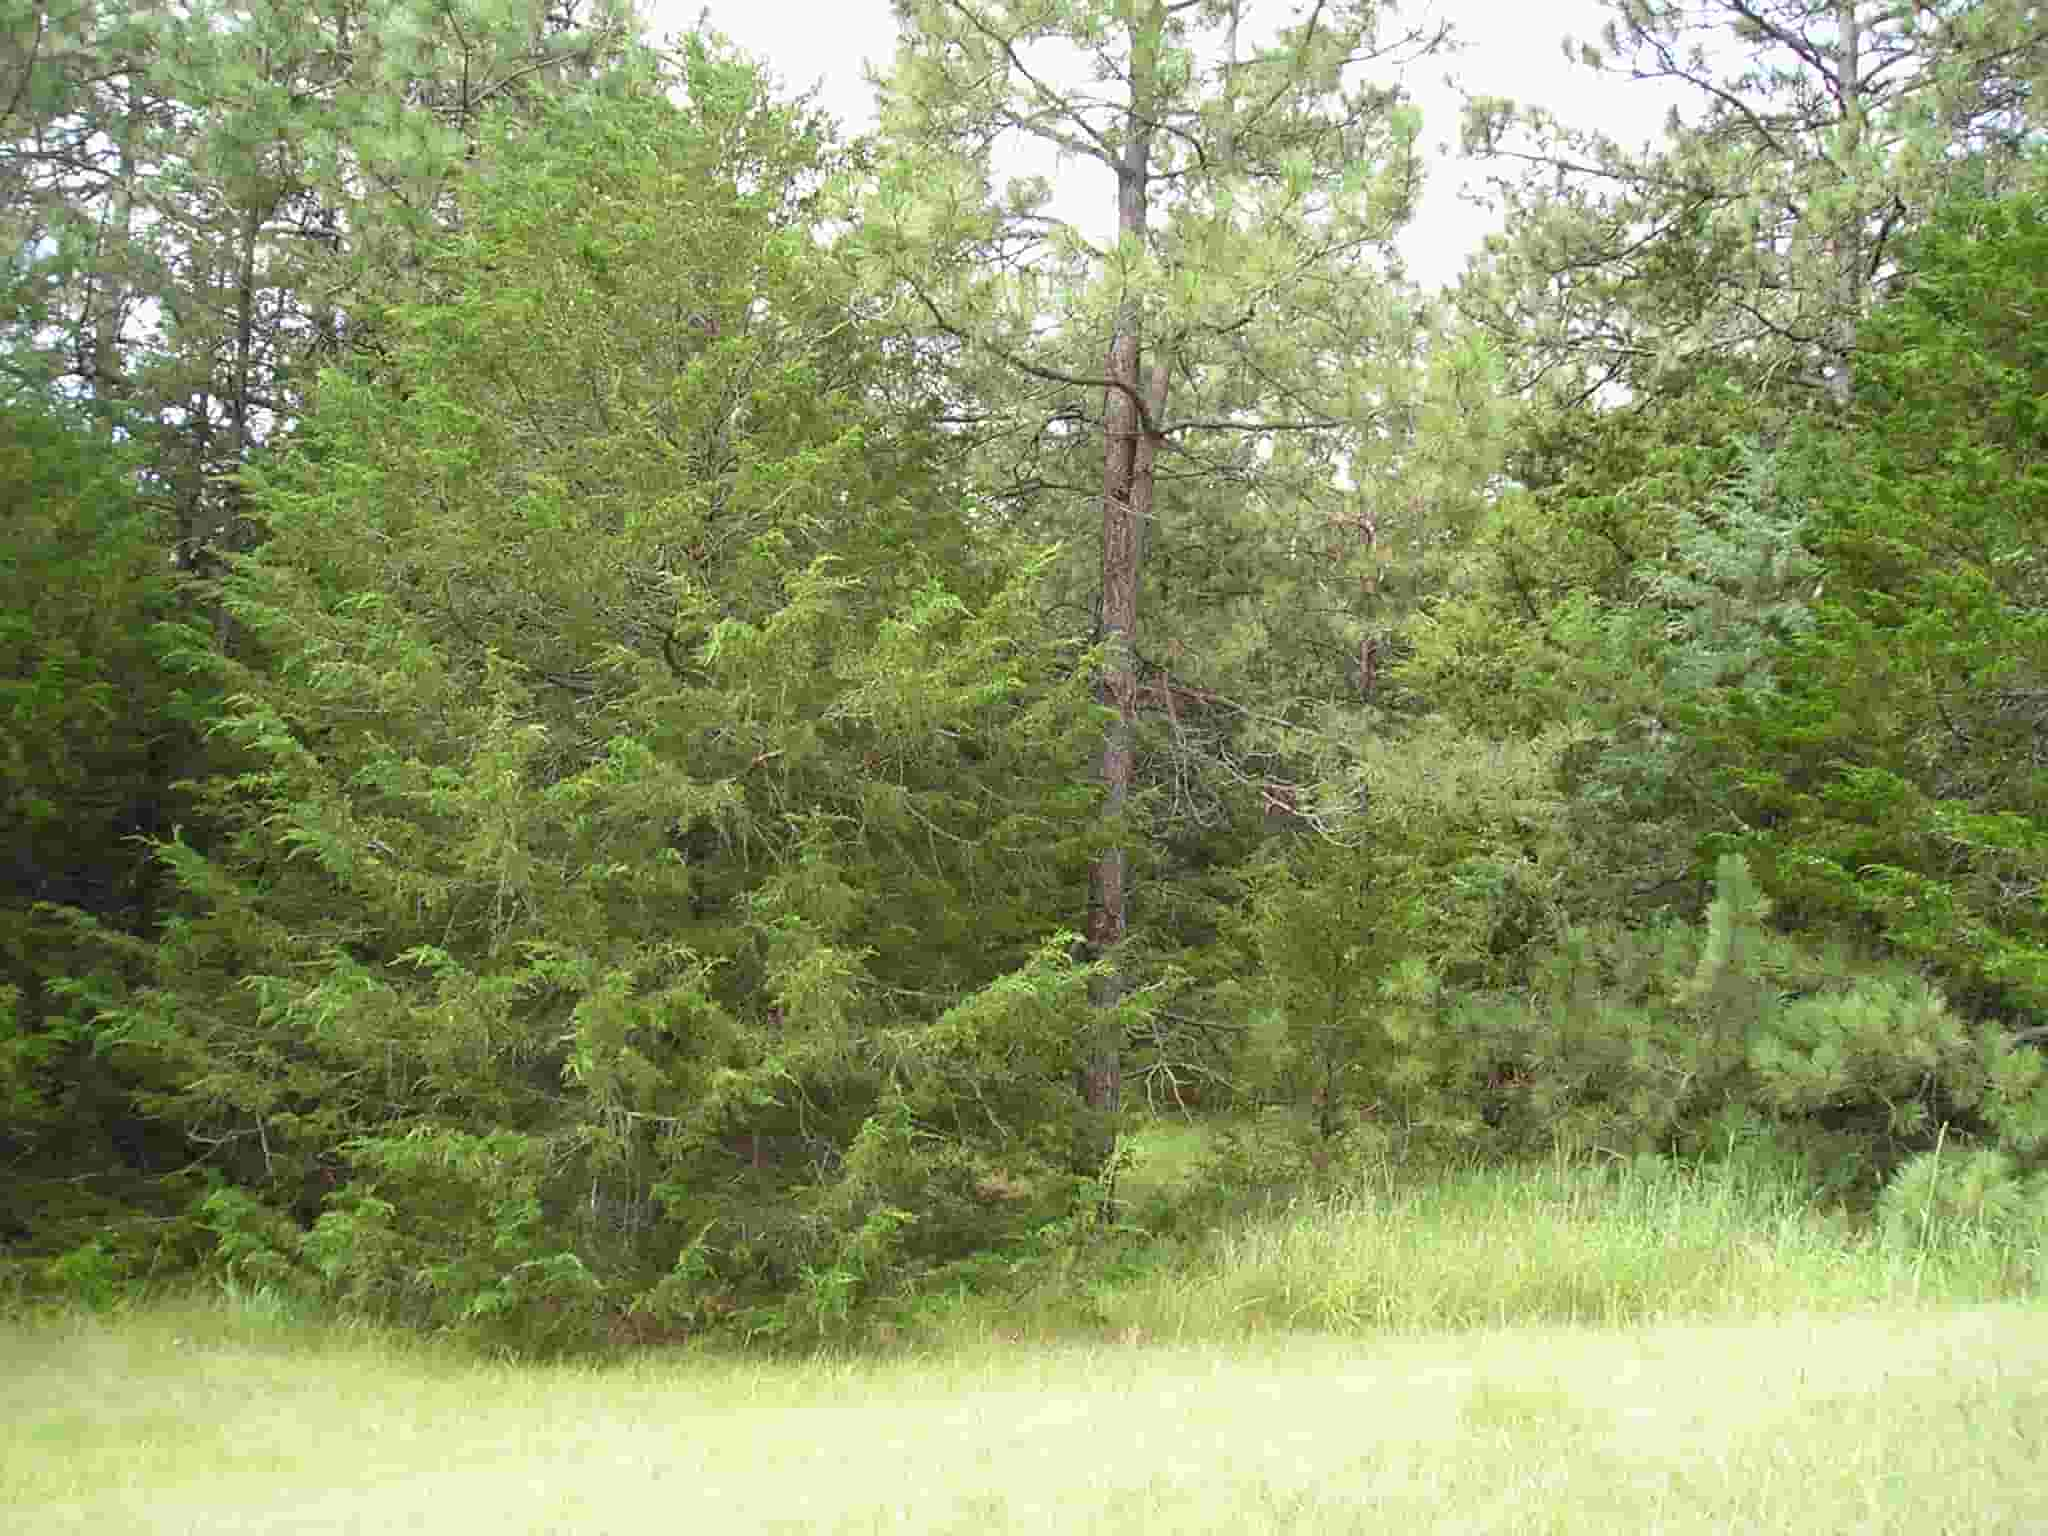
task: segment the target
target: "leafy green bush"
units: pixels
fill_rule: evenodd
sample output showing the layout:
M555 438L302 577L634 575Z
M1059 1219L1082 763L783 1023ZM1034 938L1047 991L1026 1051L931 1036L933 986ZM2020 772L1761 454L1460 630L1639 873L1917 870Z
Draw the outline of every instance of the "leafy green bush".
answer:
M128 1296L132 1273L126 1256L113 1249L105 1238L94 1238L45 1262L44 1277L59 1299L94 1312L110 1310Z

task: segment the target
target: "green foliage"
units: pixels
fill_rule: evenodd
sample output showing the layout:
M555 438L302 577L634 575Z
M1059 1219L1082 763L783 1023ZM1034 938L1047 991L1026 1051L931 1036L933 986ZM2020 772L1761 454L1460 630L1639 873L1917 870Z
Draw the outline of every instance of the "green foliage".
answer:
M1574 929L1535 968L1535 983L1527 997L1462 996L1452 1007L1450 1029L1494 1066L1485 1096L1486 1118L1510 1147L1597 1146L1637 1150L1678 1149L1719 1157L1753 1157L1764 1146L1816 1185L1871 1194L1897 1166L1940 1141L1962 1139L2032 1159L2039 1154L2028 1134L2043 1112L2038 1054L1956 1013L1924 978L1906 969L1814 947L1772 931L1770 904L1740 856L1723 855L1704 925L1670 924L1658 930Z
M1415 629L1400 684L1468 731L1529 733L1570 722L1580 738L1560 759L1568 871L1552 890L1576 935L1528 972L1534 996L1463 997L1467 1035L1495 1041L1512 1085L1488 1115L1530 1135L1710 1142L1727 1114L1756 1117L1818 1177L1864 1188L1951 1128L2005 1147L2030 1166L2041 1141L2032 1022L2041 997L2034 741L2033 469L2041 214L2027 198L1955 204L1903 250L1911 282L1861 329L1856 414L1846 420L1801 419L1733 370L1614 409L1530 414L1510 463L1522 480L1471 544L1459 581ZM1705 928L1641 929L1643 907L1690 916L1704 866L1736 849L1772 896L1777 926L1811 938L1790 947L1764 930L1762 893L1723 858ZM1926 965L1955 1004L1913 973L1824 955L1836 940ZM1722 950L1754 932L1748 962Z
M45 1266L46 1278L60 1299L90 1311L99 1312L111 1309L126 1296L129 1274L121 1256L111 1250L105 1238L95 1238L50 1260Z
M297 417L316 357L376 343L359 300L377 277L410 269L448 204L448 189L481 150L481 119L557 95L634 57L638 23L612 0L507 0L194 3L171 7L115 0L104 4L13 7L1 31L8 39L5 134L0 134L0 246L9 258L0 282L0 377L32 396L86 400L100 421L149 437L149 472L174 524L170 539L182 564L205 565L213 549L247 547L232 477L280 423Z
M875 154L843 183L850 253L874 306L917 332L955 399L964 473L993 521L1062 550L1044 574L1044 601L1072 633L1103 641L1101 695L1119 708L1112 745L1076 755L1070 773L1114 776L1106 844L1131 858L1129 938L1118 880L1099 888L1121 985L1146 988L1157 1006L1124 1066L1130 1084L1227 1071L1211 1031L1242 953L1226 935L1244 893L1237 874L1344 736L1324 728L1323 707L1375 693L1381 652L1445 526L1469 515L1493 459L1493 358L1482 337L1434 333L1437 318L1401 272L1396 238L1415 208L1420 119L1397 82L1367 78L1350 61L1431 55L1444 35L1378 4L1340 0L1266 37L1252 59L1228 8L1146 2L1110 8L916 0L896 7L898 49L883 79ZM1117 232L1108 242L1034 179L1003 182L995 167L1016 147L1092 164ZM1033 60L1070 51L1097 62L1098 80L1055 84ZM1150 389L1140 451L1119 403ZM1111 530L1125 504L1139 525L1129 540Z
M196 1219L212 1241L214 1262L223 1273L225 1283L258 1292L283 1294L310 1289L299 1263L303 1235L295 1222L244 1189L217 1180L196 1206Z
M22 402L0 406L0 1149L15 1171L0 1199L0 1234L69 1246L112 1212L99 1199L142 1172L176 1166L183 1149L139 1121L132 1102L136 1064L109 1054L93 1017L93 995L118 987L128 963L81 939L55 908L71 908L119 932L146 932L153 920L160 882L144 840L166 830L181 801L170 782L191 760L195 724L206 708L166 667L161 626L174 610L172 580L153 515L136 487L137 450L73 414ZM90 1199L65 1180L101 1181Z
M2038 196L1956 204L1907 248L1911 284L1864 327L1853 420L1802 434L1794 442L1810 507L1807 539L1824 563L1805 633L1783 635L1774 647L1772 689L1730 690L1704 733L1739 827L1722 842L1748 851L1791 921L1872 938L1930 968L1966 1008L2024 1021L2048 1003L2048 937L2038 896L2048 865L2042 777L2035 749L2048 640L2040 615L2040 395L2048 378L2048 355L2033 316L2048 287L2048 228Z
M2037 1286L2048 1277L2048 1177L2038 1171L2025 1176L2010 1154L1994 1148L1938 1146L1902 1165L1884 1189L1877 1208L1885 1240L1892 1247L1924 1258L1970 1251L2009 1256L2025 1280Z
M1281 1025L1266 1069L1283 1099L1312 1104L1317 1132L1326 1139L1376 1112L1414 1124L1438 1108L1427 1099L1443 1075L1435 978L1420 951L1429 916L1423 863L1385 847L1373 828L1360 847L1311 842L1253 875L1250 929L1260 963L1256 992Z
M768 100L751 65L693 44L681 107L650 86L503 123L453 235L431 251L432 303L386 303L387 355L325 376L289 447L247 478L262 547L234 561L219 590L239 643L189 650L229 695L221 733L238 761L202 786L220 841L160 845L184 895L143 989L107 1004L105 1027L173 1084L151 1107L208 1144L229 1181L311 1225L301 1244L253 1240L245 1219L209 1195L222 1263L252 1273L294 1263L350 1310L549 1345L589 1336L600 1312L828 1324L897 1268L949 1255L1027 1218L1029 1204L978 1195L994 1174L1024 1181L1058 1160L1085 984L1056 917L1085 860L1089 796L1054 789L1092 714L1039 629L1031 598L1043 557L984 537L964 517L911 359L859 324L804 202L835 154L808 117Z
M669 75L612 6L440 13L398 0L364 11L53 14L8 106L0 221L18 255L0 309L0 1145L9 1285L105 1307L201 1248L235 1288L540 1351L724 1329L794 1344L856 1332L921 1291L1121 1270L1270 1194L1384 1179L1396 1156L1592 1149L1635 1170L1662 1153L1870 1200L1913 1266L1967 1248L2003 1266L2037 1247L2048 1132L2048 844L2038 746L2048 685L2041 560L2048 209L2005 144L1958 168L1903 97L1827 109L1776 77L1730 87L1806 114L1782 126L1801 177L1775 230L1727 149L1759 126L1735 114L1647 159L1589 143L1623 195L1530 195L1449 320L1410 292L1389 252L1413 205L1415 114L1344 61L1398 44L1377 6L1345 4L1246 61L1226 8L907 5L880 140L849 151L714 39L686 39ZM1131 1174L1127 1124L1080 1110L1075 1071L1114 1036L1132 1089L1193 1115L1200 1088L1249 1109L1170 1182ZM1045 217L1044 185L993 186L987 147L1010 134L1114 166L1142 215L1112 251ZM1122 492L1147 509L1138 548L1098 549L1105 336L1132 342L1168 393ZM1909 42L1958 113L1997 75L2006 15ZM1088 868L1127 847L1133 938L1093 966L1072 933ZM1016 52L1062 41L1097 53L1129 99L1074 92L1054 111ZM1097 590L1143 567L1144 621L1127 656ZM1102 816L1106 699L1135 764ZM78 159L84 192L18 150L41 135ZM1806 176L1826 140L1842 184Z
M1887 284L1899 239L1963 186L2011 175L2034 131L2025 102L2044 48L2037 18L2024 6L1998 0L1925 7L1847 6L1810 0L1606 0L1609 19L1597 43L1581 41L1575 62L1619 79L1656 79L1676 92L1661 140L1636 145L1566 121L1549 105L1475 95L1465 105L1465 149L1496 167L1489 178L1506 222L1460 284L1459 307L1500 339L1521 388L1576 404L1618 385L1637 396L1698 366L1738 358L1759 375L1845 405L1858 358L1858 326Z
M1785 405L1739 366L1710 369L1614 411L1528 412L1518 425L1509 463L1520 484L1506 491L1463 552L1448 588L1411 628L1395 684L1450 723L1479 736L1565 734L1570 742L1558 761L1563 831L1572 844L1562 896L1582 918L1629 921L1648 906L1696 916L1705 883L1696 845L1704 823L1717 813L1694 731L1726 690L1771 687L1766 654L1772 638L1800 630L1815 571L1801 543L1803 504L1780 451L1763 445L1785 429Z

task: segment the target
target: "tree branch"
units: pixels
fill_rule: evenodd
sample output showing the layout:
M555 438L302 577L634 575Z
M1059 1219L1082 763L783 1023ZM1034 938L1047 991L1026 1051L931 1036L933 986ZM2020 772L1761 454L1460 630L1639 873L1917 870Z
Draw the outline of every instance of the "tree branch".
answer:
M1091 154L1109 164L1115 164L1115 154L1108 142L1096 128L1064 101L1062 97L1039 80L1017 53L1014 39L1001 35L985 23L980 15L962 0L948 0L949 7L985 38L1000 49L1013 69L1028 83L1053 117L1065 117L1094 145L1092 152L1078 145L1071 146L1079 152ZM1017 126L1033 131L1020 121ZM1060 136L1060 143L1071 143Z

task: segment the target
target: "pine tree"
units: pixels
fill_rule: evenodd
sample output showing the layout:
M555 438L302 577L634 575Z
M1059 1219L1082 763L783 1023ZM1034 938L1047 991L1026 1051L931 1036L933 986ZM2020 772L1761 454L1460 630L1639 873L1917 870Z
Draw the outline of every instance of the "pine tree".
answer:
M1223 817L1206 774L1174 770L1183 717L1219 710L1236 718L1219 771L1269 798L1279 738L1300 725L1299 699L1329 676L1370 686L1373 652L1359 610L1398 518L1373 495L1409 404L1416 305L1400 280L1392 242L1418 195L1418 113L1373 76L1436 49L1443 33L1392 28L1376 3L1325 4L1254 45L1240 3L1069 5L1036 0L901 0L899 54L883 81L879 162L860 206L861 244L878 298L952 364L984 496L1012 525L1045 530L1088 550L1095 565L1055 594L1088 614L1107 726L1096 764L1104 821L1090 882L1087 938L1108 966L1095 996L1104 1024L1080 1083L1086 1102L1106 1114L1121 1101L1120 1005L1135 980L1124 950L1139 815L1141 719L1151 704L1171 738L1158 786L1197 816ZM1004 141L1026 141L1098 176L1115 220L1101 237L1054 214L1044 178L995 186L993 152ZM1088 78L1072 82L1047 72L1063 53L1079 56ZM1074 510L1092 501L1098 531L1082 541Z
M0 325L0 365L19 389L89 398L103 418L156 443L151 480L175 512L175 553L188 570L242 540L234 472L299 411L308 355L341 344L369 273L408 265L410 244L437 226L453 179L475 153L481 116L607 69L636 44L632 18L613 4L418 6L407 0L336 0L318 7L124 4L101 6L22 5L0 92L0 231L11 257Z
M1805 433L1796 443L1811 504L1807 537L1825 568L1811 595L1811 631L1782 638L1771 664L1775 689L1732 696L1710 731L1740 838L1782 905L1802 923L1847 926L1934 967L1960 1004L2026 1022L2048 997L2048 943L2035 902L2047 847L2036 748L2044 653L2035 551L2041 532L2035 487L2043 356L2031 317L2048 271L2039 193L1994 200L1958 199L1905 248L1909 285L1865 324L1856 408L1846 424Z
M1521 382L1545 378L1572 399L1617 382L1639 390L1659 372L1735 352L1820 391L1840 410L1851 396L1857 325L1895 277L1897 243L1952 189L1963 150L2006 163L2031 131L2034 81L2048 56L2032 9L1995 0L1929 5L1888 0L1714 0L1704 7L1654 0L1618 0L1602 41L1565 48L1589 66L1642 81L1676 81L1700 104L1690 116L1674 108L1663 145L1629 148L1600 133L1568 130L1550 113L1488 98L1470 104L1466 142L1501 168L1493 180L1509 223L1462 285L1460 305L1516 356Z

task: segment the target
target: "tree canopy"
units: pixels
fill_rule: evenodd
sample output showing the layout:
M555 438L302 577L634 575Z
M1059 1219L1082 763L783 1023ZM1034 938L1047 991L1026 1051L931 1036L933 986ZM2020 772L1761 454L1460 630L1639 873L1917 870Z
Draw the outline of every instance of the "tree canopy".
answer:
M1474 134L1500 164L1505 228L1441 303L1410 283L1391 244L1420 196L1420 124L1396 77L1447 41L1375 4L1313 5L1275 31L1229 0L1096 6L904 0L876 133L853 141L712 33L658 47L614 9L83 11L28 5L0 58L0 379L0 1148L9 1274L222 1272L364 1314L551 1349L713 1330L810 1339L908 1296L1027 1281L1091 1243L1136 1245L1216 1213L1120 1193L1130 1133L1161 1111L1206 1121L1215 1191L1311 1184L1341 1151L1502 1162L1565 1150L1776 1159L1858 1212L2039 1203L2048 1170L2039 503L2048 225L2033 122L2038 28L2002 4L1623 6L1595 62L1695 84L1708 104L1638 154L1498 102L1474 105ZM1099 170L1107 238L1054 216L1045 183L1002 184L1002 144L1024 138Z

